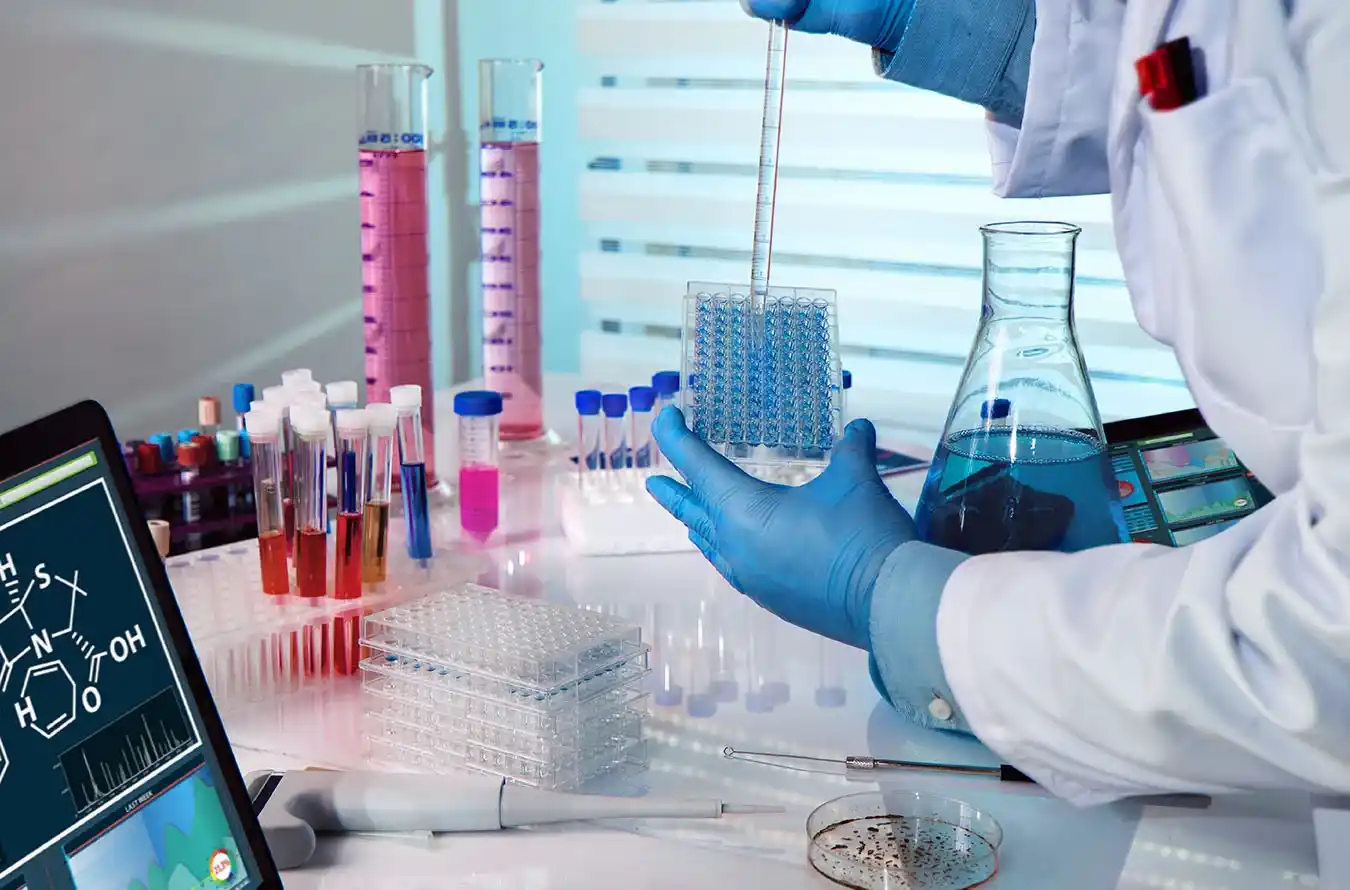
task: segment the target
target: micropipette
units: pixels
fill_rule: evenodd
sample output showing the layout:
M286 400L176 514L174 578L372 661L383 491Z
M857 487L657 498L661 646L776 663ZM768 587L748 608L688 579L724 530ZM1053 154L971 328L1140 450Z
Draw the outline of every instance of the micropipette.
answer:
M788 29L782 21L770 22L767 54L759 164L758 170L751 271L752 305L757 319L761 314L768 293L776 194Z
M668 818L719 818L725 815L775 814L784 812L783 807L724 803L715 799L679 800L649 797L615 797L547 791L509 782L498 776L465 773L453 775L397 774L316 770L256 773L248 775L246 782L272 855L279 869L296 868L310 859L316 846L315 833L481 832L536 825L610 819Z

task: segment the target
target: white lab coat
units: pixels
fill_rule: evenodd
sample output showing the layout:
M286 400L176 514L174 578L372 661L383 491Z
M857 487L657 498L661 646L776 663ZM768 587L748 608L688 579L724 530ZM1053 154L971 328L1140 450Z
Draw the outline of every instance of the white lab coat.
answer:
M1350 793L1350 168L1350 1L1327 0L1039 0L1028 100L1021 130L991 123L997 190L1012 197L1112 192L1119 245L1137 318L1150 334L1173 347L1201 412L1278 497L1268 506L1215 537L1184 549L1125 544L1077 554L1005 554L970 558L949 579L939 611L938 635L944 669L965 721L991 748L1061 796L1083 804L1167 790L1212 793L1289 786ZM1139 95L1133 60L1180 35L1204 52L1208 84L1204 98L1180 110L1158 114Z

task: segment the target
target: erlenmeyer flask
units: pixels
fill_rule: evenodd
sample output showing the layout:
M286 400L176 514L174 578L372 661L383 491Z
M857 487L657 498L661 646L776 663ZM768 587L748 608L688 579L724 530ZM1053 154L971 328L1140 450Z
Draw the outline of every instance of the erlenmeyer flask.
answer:
M1074 551L1127 540L1122 510L1097 408L1076 335L1073 314L1075 250L1080 228L1062 223L1018 222L984 226L984 296L979 328L915 514L920 540L972 554L1022 550Z

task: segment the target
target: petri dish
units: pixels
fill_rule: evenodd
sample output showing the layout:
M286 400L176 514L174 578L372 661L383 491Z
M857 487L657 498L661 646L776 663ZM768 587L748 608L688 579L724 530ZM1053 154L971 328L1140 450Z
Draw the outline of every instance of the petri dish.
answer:
M966 802L917 792L897 791L856 793L837 798L818 807L808 816L809 862L820 874L839 885L860 890L966 890L988 883L997 873L1003 831L995 819Z

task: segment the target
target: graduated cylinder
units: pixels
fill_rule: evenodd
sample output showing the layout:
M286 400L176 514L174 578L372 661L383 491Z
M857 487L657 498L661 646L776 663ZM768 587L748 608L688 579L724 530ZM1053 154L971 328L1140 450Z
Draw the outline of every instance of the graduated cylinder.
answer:
M483 369L486 389L500 393L504 402L499 434L504 441L534 439L544 434L540 321L539 170L542 63L532 60L485 60L480 62L480 216L482 245Z
M433 71L424 65L378 64L358 67L360 105L359 164L365 373L368 401L387 401L391 387L408 384L420 386L424 392L432 392L432 366L427 229L427 82ZM434 486L433 413L429 411L422 416L427 475Z

